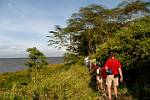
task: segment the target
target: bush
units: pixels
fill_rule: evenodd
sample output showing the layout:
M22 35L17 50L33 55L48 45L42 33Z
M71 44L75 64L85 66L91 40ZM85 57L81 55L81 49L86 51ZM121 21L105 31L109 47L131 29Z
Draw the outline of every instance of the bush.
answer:
M34 48L29 48L28 47L27 52L31 53L29 55L28 61L25 63L25 67L26 66L30 68L38 68L48 65L48 63L46 61L47 57L41 52L39 50L38 51L36 47L32 47Z
M120 60L123 66L123 69L124 79L126 83L129 88L130 92L138 98L140 99L143 97L140 92L140 91L144 91L145 85L146 85L147 90L149 89L150 85L146 84L150 82L149 78L150 74L148 72L150 71L149 67L150 57L150 17L145 17L138 20L136 20L130 24L129 25L128 27L122 29L116 33L115 32L114 36L109 39L108 40L106 43L100 45L98 49L97 50L97 54L100 60L101 59L104 63L104 59L106 59L111 52L115 52L117 53L116 57ZM146 98L149 98L150 98L150 97L148 97L149 93L146 96ZM143 79L148 81L142 81Z
M18 99L24 100L29 99L46 99L48 98L53 100L54 99L59 99L61 100L65 99L69 99L73 100L80 99L92 100L97 97L96 95L89 86L91 76L89 75L88 70L86 67L76 64L77 65L72 65L67 71L65 67L65 65L51 65L48 67L44 67L38 70L38 73L36 77L36 84L33 79L34 78L35 78L34 70L30 71L24 71L26 72L21 71L16 73L6 74L5 79L4 85L7 89L2 90L2 86L0 89L0 99L4 100L9 99L9 100ZM22 80L26 80L28 83L25 85L24 85L20 83L25 82ZM28 81L28 77L24 77L27 76L32 73L32 74ZM11 84L9 89L8 87L9 84ZM2 81L0 81L0 84L2 84Z

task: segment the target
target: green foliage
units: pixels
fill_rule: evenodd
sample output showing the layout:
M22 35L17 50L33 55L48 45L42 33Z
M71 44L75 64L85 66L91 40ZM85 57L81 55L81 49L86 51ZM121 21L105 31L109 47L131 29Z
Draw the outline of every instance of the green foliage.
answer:
M66 71L68 72L63 72L54 76L55 77L52 77L48 80L52 80L46 85L50 86L52 93L56 95L59 99L82 99L87 98L87 99L92 97L93 96L95 95L93 94L94 95L90 94L93 92L88 87L89 75L87 73L87 69L86 71L82 65L82 67L78 65L73 65L75 66L70 67L70 69Z
M121 62L123 66L124 81L125 81L127 85L129 90L133 95L134 96L140 100L140 98L141 100L144 94L146 96L144 97L150 99L149 94L150 94L147 90L149 90L149 86L150 79L149 81L150 73L149 75L150 68L149 70L150 56L150 18L149 16L134 20L134 21L128 25L128 27L123 28L119 31L112 37L108 39L106 43L99 45L99 47L97 50L97 57L104 62L111 52L115 52L117 54L116 56ZM147 80L148 81L143 81L143 80ZM143 91L142 95L141 92L141 91Z
M30 71L23 71L21 72L17 72L13 74L11 73L9 73L1 75L0 86L1 89L11 89L15 83L16 84L19 86L24 85L28 85L26 84L30 83L31 80Z
M0 99L5 100L9 99L10 100L19 99L23 100L32 99L53 99L51 100L58 99L62 100L65 99L69 99L74 100L78 99L85 100L96 100L96 95L89 86L90 78L90 76L86 67L79 65L73 65L67 70L64 68L67 66L63 65L52 65L48 67L44 67L38 70L37 83L38 84L34 84L33 79L35 74L33 74L29 77L25 77L31 74L29 73L35 73L34 70L26 71L22 71L15 73L0 75L0 80L4 80L2 81L4 82L0 81L1 88L0 89ZM26 80L27 82L27 85L21 84L23 80ZM12 85L9 89L7 84L9 84L12 83ZM5 89L2 88L3 85L5 85ZM29 71L34 71L32 72ZM29 78L29 81L27 81L28 80ZM11 77L11 81L10 79Z
M56 25L56 31L50 31L50 33L53 33L49 36L50 42L49 40L49 45L60 45L57 47L63 47L64 45L67 49L67 50L75 54L85 56L96 53L97 46L103 44L104 44L110 37L113 43L114 42L118 42L111 38L111 37L113 37L117 32L118 31L125 27L128 27L128 23L129 24L134 21L133 20L146 16L150 14L150 10L149 9L150 3L142 0L137 0L131 1L125 1L118 5L118 7L111 9L106 8L101 5L93 4L89 5L85 7L81 7L78 13L76 13L72 14L71 18L67 21L67 26L63 28L60 28L60 26ZM121 48L123 48L120 46L115 46L116 49Z
M62 28L58 31L56 30L58 36L55 35L58 39L55 43L58 44L65 43L69 43L66 47L68 51L72 53L69 58L68 61L75 63L79 60L77 60L79 56L87 56L87 55L95 57L98 61L100 60L104 64L106 60L109 56L111 52L115 52L117 57L121 62L123 66L123 71L126 72L124 76L125 81L129 87L130 92L141 100L144 94L146 98L149 98L149 93L148 91L150 86L148 85L150 81L149 79L150 75L148 74L150 70L149 71L150 53L150 16L149 18L150 12L150 2L143 0L127 0L129 1L124 1L115 8L113 9L108 9L100 5L93 4L85 7L81 8L78 13L74 13L68 21L66 27ZM57 42L61 36L62 42L57 43ZM145 92L141 95L141 91ZM142 81L142 79L146 80L148 81Z
M75 64L78 60L79 57L76 55L72 53L65 53L64 58L64 62L67 64Z
M46 61L47 58L46 57L43 53L36 49L38 48L34 47L33 48L29 48L28 47L27 52L31 53L29 55L29 59L28 60L25 64L25 66L29 67L30 68L40 68L42 66L48 65L48 63Z
M99 46L99 49L98 47L97 51L99 58L103 59L103 56L105 56L105 58L112 52L116 52L117 54L117 58L121 60L123 64L124 67L129 68L128 65L134 64L133 63L134 61L138 59L148 58L150 55L150 37L149 39L150 31L150 22L149 17L144 17L146 18L143 18L130 24L128 27L124 28L117 32L115 36L111 38L109 38L107 42ZM131 65L130 68L133 67L135 67L135 63L132 67Z
M64 62L66 65L70 65L75 64L84 65L84 58L81 56L76 55L73 53L65 53L64 58Z
M85 65L84 58L85 57L80 56L78 60L77 64L81 65Z

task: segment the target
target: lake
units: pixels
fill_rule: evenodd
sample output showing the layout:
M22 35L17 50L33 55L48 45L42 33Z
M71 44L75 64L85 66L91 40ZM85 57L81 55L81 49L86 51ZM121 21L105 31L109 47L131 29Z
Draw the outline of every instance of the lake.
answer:
M23 64L26 62L27 58L0 58L0 73L9 72L11 72L26 69L24 68L28 68ZM50 64L58 64L63 63L63 57L48 57L47 62Z

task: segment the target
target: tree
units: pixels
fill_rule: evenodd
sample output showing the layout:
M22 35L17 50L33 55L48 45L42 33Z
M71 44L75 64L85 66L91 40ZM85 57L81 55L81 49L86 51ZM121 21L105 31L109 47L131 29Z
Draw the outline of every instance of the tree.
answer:
M114 13L112 13L116 15L113 15L117 22L121 24L123 24L127 22L132 21L135 19L146 16L150 14L150 8L149 10L150 2L147 2L143 0L127 0L119 4L117 8L113 9L114 11Z
M25 62L25 66L29 67L30 68L38 68L48 65L48 63L46 61L47 57L35 47L31 48L29 48L28 47L27 52L29 52L29 57L26 63Z
M56 31L51 31L49 32L53 34L50 34L49 39L49 45L54 45L65 46L69 52L74 53L80 55L84 55L84 56L89 54L90 53L94 53L92 52L96 50L96 43L103 42L104 42L105 38L104 35L106 34L102 34L105 32L99 31L96 30L102 30L100 29L104 20L101 19L105 18L103 16L103 12L107 9L100 5L93 4L86 7L82 7L79 12L80 13L74 13L68 21L67 23L68 23L67 27L63 28L58 27L58 24L56 27Z
M123 2L113 9L109 9L102 6L103 5L92 4L85 7L81 7L78 13L76 13L72 14L71 18L67 21L67 26L63 28L56 26L56 31L50 31L50 36L49 41L49 45L58 45L61 47L65 46L68 51L77 55L81 55L84 56L96 53L97 46L101 44L103 44L110 38L114 36L117 32L123 28L128 27L128 26L132 21L141 17L144 17L150 14L149 5L150 7L150 2L147 2L143 0L129 0Z
M147 97L149 98L150 82L149 78L150 76L149 71L150 73L150 67L149 69L150 61L150 2L147 0L125 0L115 8L111 9L108 9L100 5L93 4L86 7L82 7L77 14L75 12L67 22L67 26L63 28L61 28L61 31L57 31L57 35L54 35L59 39L64 41L58 43L65 43L65 38L69 44L67 47L68 50L71 51L70 55L66 55L69 59L72 57L77 57L72 55L72 53L81 56L85 56L94 53L96 53L96 57L104 63L105 59L107 59L107 58L111 52L115 52L117 53L117 57L121 62L123 66L123 70L124 70L130 73L130 77L134 81L130 81L131 87L136 89L132 92L138 91L142 98L139 99L143 99L144 95L141 95L141 91L145 91L143 93L147 93ZM57 40L52 40L55 41L56 45L57 44Z
M148 60L150 56L150 17L146 17L135 20L131 23L130 23L128 27L122 29L115 34L116 35L108 39L106 43L99 45L98 52L99 56L102 57L103 55L107 56L112 52L116 52L118 54L118 58L122 61L124 67L127 67L129 69L133 67L138 67L142 65L138 63L143 63L144 61L148 61ZM127 62L129 66L130 64L130 67L126 66L126 64ZM137 61L141 61L137 63L134 62Z

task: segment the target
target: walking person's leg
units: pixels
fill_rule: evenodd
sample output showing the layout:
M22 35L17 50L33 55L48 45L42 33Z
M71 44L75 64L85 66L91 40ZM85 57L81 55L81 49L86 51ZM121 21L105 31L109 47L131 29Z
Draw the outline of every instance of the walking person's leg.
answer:
M115 98L119 97L118 96L118 91L117 86L114 86L114 90Z
M107 89L106 88L106 79L102 79L103 82L102 83L104 91L105 93Z
M108 99L111 100L112 100L111 92L111 88L112 82L114 79L114 75L107 75L106 82L107 87Z
M100 79L100 85L102 91L103 89L103 81L101 77Z
M107 85L108 98L110 100L112 100L111 93L111 86Z
M118 96L118 88L119 82L118 77L115 77L114 80L114 92L116 99Z

